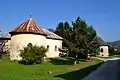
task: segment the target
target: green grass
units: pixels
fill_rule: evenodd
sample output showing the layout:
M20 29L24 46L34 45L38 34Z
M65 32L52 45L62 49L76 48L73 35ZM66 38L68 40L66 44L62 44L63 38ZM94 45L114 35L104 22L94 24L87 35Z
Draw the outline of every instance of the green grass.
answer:
M113 57L120 58L120 55L113 55L115 56Z
M114 56L110 56L106 57L97 56L98 58L109 59L114 58Z
M48 62L48 61L38 65L23 65L18 63L14 61L10 61L5 59L1 59L0 62L0 80L79 80L81 79L97 68L102 62L103 61L97 60L95 59L87 62L83 61L79 62L79 64L74 65L66 64L68 65L63 64L59 63L61 64L54 64L54 62Z
M120 58L120 55L115 55L111 56L105 57L96 56L99 58L107 59L116 58Z

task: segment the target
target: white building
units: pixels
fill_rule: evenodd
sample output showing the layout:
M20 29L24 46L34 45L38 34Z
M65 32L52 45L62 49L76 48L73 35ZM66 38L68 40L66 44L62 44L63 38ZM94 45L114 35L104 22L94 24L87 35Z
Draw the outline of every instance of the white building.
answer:
M109 55L109 50L108 45L101 45L100 48L100 56L103 57L108 57Z
M11 36L10 45L10 59L13 60L19 60L22 58L18 55L20 54L20 50L24 48L23 47L27 46L29 44L27 43L32 43L34 45L43 46L47 48L48 50L48 52L46 54L47 57L58 57L60 52L59 53L59 48L62 48L62 38L59 36L55 34L54 33L42 28L36 24L36 22L31 18L29 19L28 19L24 22L21 24L16 28L12 31L10 32Z

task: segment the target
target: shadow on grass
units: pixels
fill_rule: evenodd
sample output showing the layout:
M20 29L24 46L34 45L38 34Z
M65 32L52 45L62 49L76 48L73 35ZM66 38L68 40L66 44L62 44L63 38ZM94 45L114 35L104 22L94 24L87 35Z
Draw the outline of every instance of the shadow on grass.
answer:
M74 64L74 60L70 59L58 58L50 58L50 63L54 64L55 65L70 65Z
M54 76L54 77L58 77L62 78L66 80L81 80L82 79L93 71L97 69L103 62L99 63L99 64L88 67L84 68L80 70L69 72L67 73Z
M69 58L52 58L48 59L51 61L49 62L55 65L74 65L74 63L75 59L73 58L67 57ZM80 61L85 62L85 59L78 59L77 62L82 62Z

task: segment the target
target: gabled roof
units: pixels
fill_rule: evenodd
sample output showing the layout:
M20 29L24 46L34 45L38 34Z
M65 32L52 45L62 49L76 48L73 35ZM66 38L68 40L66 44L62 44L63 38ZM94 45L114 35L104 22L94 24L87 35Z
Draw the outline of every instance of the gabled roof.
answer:
M11 30L10 34L17 33L33 33L42 34L46 34L44 32L36 23L32 18L30 18L25 21L12 31Z
M9 33L2 33L4 34L0 35L0 40L10 40L11 38L9 37L11 37Z
M99 42L100 46L108 46L108 45L102 38L98 37L97 40L98 38L98 44Z
M0 37L1 38L10 38L11 37L9 33L5 32L1 32Z
M46 29L42 28L46 35L47 35L46 38L53 39L55 39L62 40L63 38L52 32Z

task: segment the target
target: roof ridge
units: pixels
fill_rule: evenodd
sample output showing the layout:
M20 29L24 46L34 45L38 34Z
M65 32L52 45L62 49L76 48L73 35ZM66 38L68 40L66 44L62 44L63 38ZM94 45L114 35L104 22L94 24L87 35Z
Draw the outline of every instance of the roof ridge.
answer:
M34 33L45 34L41 27L39 27L39 25L31 18L28 19L23 22L16 28L12 31L9 33Z
M28 22L27 28L27 32L28 31L31 19L31 17Z

